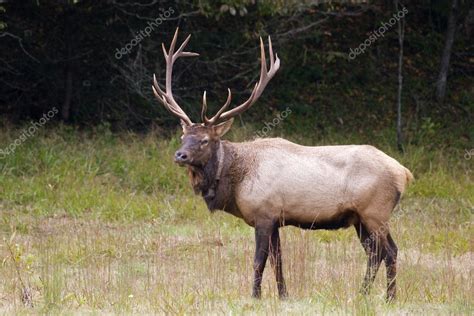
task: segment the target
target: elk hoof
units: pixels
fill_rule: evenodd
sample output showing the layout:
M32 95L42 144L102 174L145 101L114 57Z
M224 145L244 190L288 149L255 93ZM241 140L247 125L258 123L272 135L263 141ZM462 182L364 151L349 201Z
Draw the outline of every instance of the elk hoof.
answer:
M396 295L393 291L393 293L387 293L386 302L389 304L394 303L394 302L396 299Z
M256 299L260 299L261 297L261 290L258 290L254 289L252 294L252 298Z
M282 293L279 293L279 298L280 300L284 300L288 299L288 293L286 292Z

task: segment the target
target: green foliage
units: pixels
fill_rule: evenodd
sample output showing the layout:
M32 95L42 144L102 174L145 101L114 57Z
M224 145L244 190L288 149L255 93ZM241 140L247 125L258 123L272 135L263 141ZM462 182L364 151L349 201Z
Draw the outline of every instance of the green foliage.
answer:
M0 199L4 208L43 215L68 214L76 216L91 214L99 218L128 220L166 216L175 209L180 211L172 216L193 218L194 203L200 204L200 199L192 193L184 170L175 166L172 160L173 153L179 145L179 139L176 135L168 141L152 133L142 136L132 133L112 134L106 123L90 131L78 132L67 126L44 130L38 135L28 140L13 153L0 161ZM408 145L404 156L393 150L391 132L377 134L344 134L328 130L323 134L307 132L309 123L302 124L291 115L267 136L283 136L300 143L309 145L324 144L368 143L376 145L398 159L413 171L417 180L408 192L408 196L459 199L473 202L470 192L474 191L470 173L466 172L470 167L471 161L464 159L462 149L413 145ZM251 139L262 126L252 125L242 129L237 128L228 136L235 140ZM2 148L13 141L20 130L3 131ZM433 137L433 125L426 119L423 139L427 141Z

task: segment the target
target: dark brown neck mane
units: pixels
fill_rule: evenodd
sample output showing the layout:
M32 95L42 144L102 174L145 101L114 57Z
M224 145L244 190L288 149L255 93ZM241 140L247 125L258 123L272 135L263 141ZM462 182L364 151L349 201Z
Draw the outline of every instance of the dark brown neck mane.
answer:
M188 173L195 193L202 195L210 211L219 210L223 210L227 211L234 208L234 189L235 179L233 172L235 168L232 168L235 159L235 153L228 142L219 141L223 149L222 168L219 181L216 179L219 166L219 159L218 154L219 143L215 144L212 150L212 155L208 162L203 166L188 166Z

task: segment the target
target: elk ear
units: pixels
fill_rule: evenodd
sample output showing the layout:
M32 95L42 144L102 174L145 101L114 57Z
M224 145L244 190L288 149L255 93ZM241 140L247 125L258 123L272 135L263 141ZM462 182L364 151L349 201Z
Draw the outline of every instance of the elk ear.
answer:
M234 118L232 118L228 120L217 125L216 125L213 127L215 135L219 137L221 137L228 132L228 131L232 125Z

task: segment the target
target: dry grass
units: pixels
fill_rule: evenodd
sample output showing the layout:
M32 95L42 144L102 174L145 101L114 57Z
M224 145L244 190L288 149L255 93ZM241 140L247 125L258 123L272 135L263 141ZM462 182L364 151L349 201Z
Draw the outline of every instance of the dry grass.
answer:
M450 221L440 223L415 210L415 201L404 202L406 208L391 224L400 248L399 273L399 298L393 306L384 304L385 284L384 268L380 271L372 294L367 298L357 296L365 267L365 255L352 229L333 232L311 232L288 227L283 229L284 266L291 298L281 303L277 298L274 279L270 267L264 275L264 300L256 301L249 298L252 272L253 232L238 220L225 214L207 215L197 221L184 221L178 225L170 221L151 220L132 223L109 223L99 220L63 216L35 218L25 214L17 215L2 213L2 218L10 218L9 228L22 227L23 233L17 232L13 242L22 276L32 289L34 308L26 308L21 300L21 289L13 263L5 248L1 247L3 262L0 277L4 281L0 287L2 311L9 313L34 311L49 312L83 312L192 314L199 313L223 314L244 312L272 314L330 313L393 314L408 313L471 314L473 304L473 278L472 226L465 222L465 216L449 213ZM412 222L426 224L413 229Z

